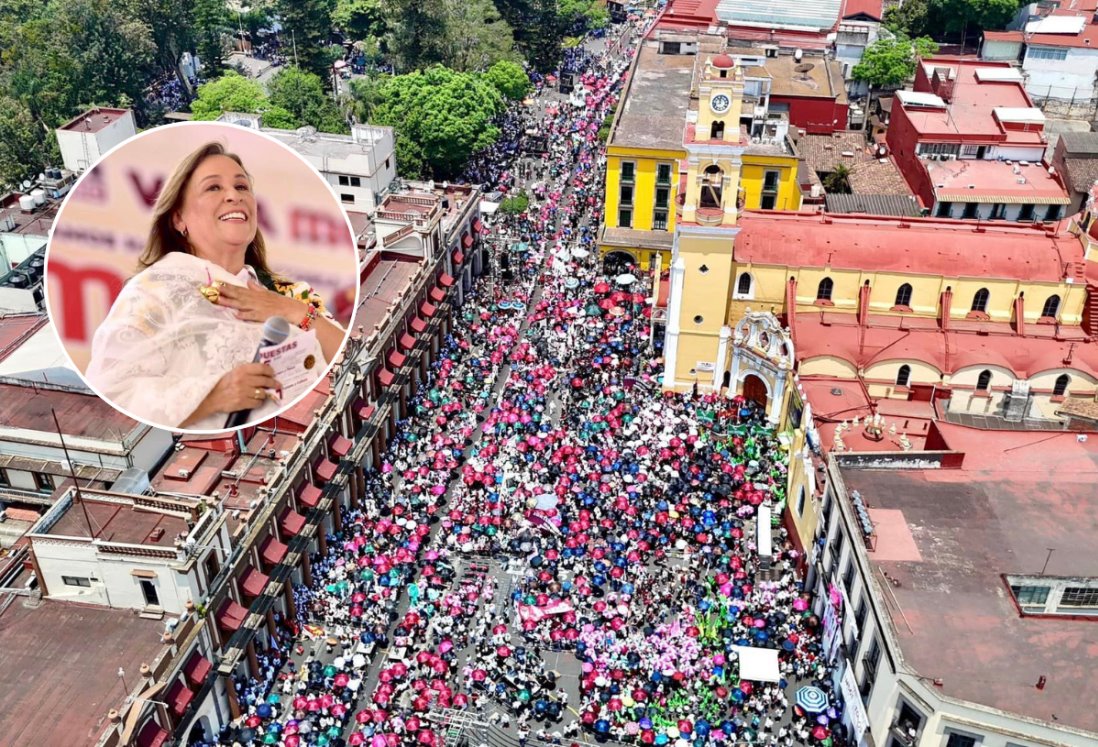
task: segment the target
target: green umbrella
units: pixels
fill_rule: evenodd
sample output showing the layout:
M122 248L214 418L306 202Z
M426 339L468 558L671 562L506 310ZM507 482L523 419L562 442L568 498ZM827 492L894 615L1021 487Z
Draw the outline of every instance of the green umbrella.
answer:
M335 738L339 737L341 733L341 729L337 726L333 726L328 729L327 734L330 738Z
M327 735L322 734L317 737L316 745L323 747L329 744L329 739Z
M263 744L273 745L278 743L279 737L275 733L271 732L266 734L263 739Z
M338 670L334 665L328 665L323 669L323 673L325 677L334 677Z
M601 314L601 309L595 304L591 304L585 309L585 313L589 316L597 316Z

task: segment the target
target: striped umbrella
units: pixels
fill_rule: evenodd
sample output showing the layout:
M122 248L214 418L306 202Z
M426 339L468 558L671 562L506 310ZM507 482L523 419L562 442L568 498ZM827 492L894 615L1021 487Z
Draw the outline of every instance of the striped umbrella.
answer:
M798 690L795 697L795 703L808 713L820 713L826 710L828 703L828 699L826 693L818 687L812 686L805 686Z

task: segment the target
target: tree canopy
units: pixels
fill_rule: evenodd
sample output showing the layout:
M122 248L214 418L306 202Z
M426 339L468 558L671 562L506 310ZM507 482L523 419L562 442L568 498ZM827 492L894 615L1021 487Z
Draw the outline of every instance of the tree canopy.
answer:
M326 75L332 60L328 51L333 12L336 8L336 0L275 0L274 10L282 25L282 39L286 55L302 68L321 75Z
M1020 0L906 0L901 4L890 6L884 13L884 23L892 32L914 38L932 33L941 38L949 37L961 41L974 35L985 29L999 29L1005 27L1014 17L1020 6Z
M204 84L198 88L197 96L190 106L194 120L216 120L223 112L262 113L269 104L266 94L260 84L233 71L228 71L222 77Z
M381 0L337 0L336 6L331 17L332 23L352 41L356 41L371 38L380 38L384 36L387 30L387 20Z
M372 122L394 127L397 137L396 147L397 161L402 175L415 177L452 178L459 174L472 154L493 144L501 134L493 119L504 110L504 98L483 76L455 71L441 66L436 66L423 71L385 78L380 84L377 102L372 111Z
M345 133L349 131L349 127L332 98L326 93L323 80L314 73L292 67L280 71L269 83L269 102L271 106L288 112L296 123L290 126L310 125L324 132ZM267 126L283 126L271 124L270 116L264 115L264 121Z
M924 36L913 40L901 35L891 39L881 38L865 50L861 61L850 71L855 80L864 81L875 87L900 86L914 74L918 56L927 56L937 51L937 44Z
M484 74L485 80L489 83L507 99L515 101L520 101L524 99L532 87L529 77L522 66L511 61L501 60L492 65Z

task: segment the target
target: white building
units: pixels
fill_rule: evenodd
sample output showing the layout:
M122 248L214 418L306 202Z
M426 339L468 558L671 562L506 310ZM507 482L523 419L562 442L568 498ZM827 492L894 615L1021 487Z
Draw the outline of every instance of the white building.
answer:
M79 496L71 487L28 533L38 583L44 598L134 610L157 615L180 615L205 598L213 580L230 553L230 537L222 507L217 499L137 495L81 490Z
M1098 29L1089 13L1067 9L1057 10L1043 17L1034 16L1028 8L1022 8L1015 30L985 32L980 54L981 60L1018 61L1026 79L1026 89L1030 96L1040 102L1050 99L1067 103L1073 101L1082 102L1094 96L1096 76L1098 72Z
M136 125L132 110L96 107L85 112L57 129L56 135L65 168L73 172L81 172L91 166L105 153L118 144L137 134Z
M312 126L289 130L261 127L260 115L225 112L218 120L228 122L260 130L284 143L306 158L325 178L339 196L345 209L372 214L383 194L396 178L395 137L393 128L354 123L350 136L318 132Z
M810 550L808 588L815 590L815 612L823 628L823 655L836 664L835 691L844 694L847 726L862 745L882 747L1088 747L1098 743L1098 714L1093 707L1093 621L1098 612L1098 558L1091 549L1096 517L1086 507L1093 494L1098 445L1078 440L1075 433L988 432L937 422L942 448L930 451L831 454L817 542ZM1050 518L1071 513L1071 521ZM1043 435L1043 446L1031 447Z

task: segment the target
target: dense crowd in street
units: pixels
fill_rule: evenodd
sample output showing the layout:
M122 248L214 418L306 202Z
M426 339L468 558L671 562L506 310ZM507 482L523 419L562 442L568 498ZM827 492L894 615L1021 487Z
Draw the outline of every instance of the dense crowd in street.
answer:
M438 715L460 709L509 731L521 747L534 738L564 744L586 740L701 747L709 741L766 745L843 745L845 738L835 696L810 712L790 702L788 691L805 684L830 694L830 679L820 654L819 627L795 572L798 558L781 526L763 526L775 539L770 571L762 581L756 536L758 506L783 503L788 458L758 406L735 396L660 393L659 370L648 343L649 281L638 267L606 274L594 242L605 166L597 131L619 95L633 47L569 50L564 65L581 89L583 107L563 102L539 82L532 105L515 110L499 146L481 155L469 172L502 192L526 186L515 170L519 159L530 159L538 180L531 208L524 215L499 217L490 237L511 272L482 278L455 313L455 324L385 455L382 469L367 474L367 501L343 514L342 531L329 535L327 555L313 557L314 585L294 589L298 619L279 621L280 635L260 653L260 676L235 682L246 716L220 736L217 744L343 745L442 747L444 734ZM739 676L740 652L753 646L778 650L780 682L753 681ZM546 663L548 652L565 652L581 662L577 698ZM521 134L532 127L549 135L545 154L523 153ZM498 567L515 571L512 584L501 583Z

